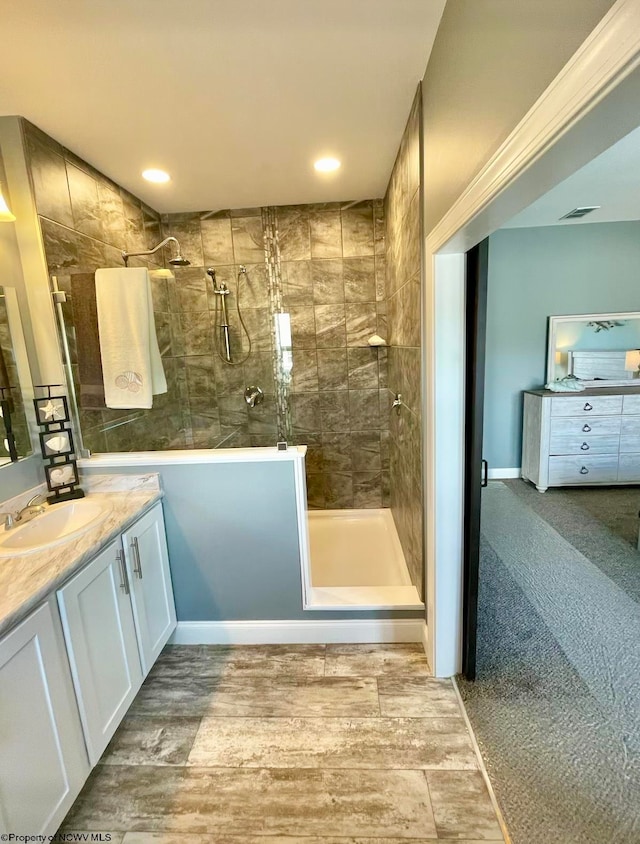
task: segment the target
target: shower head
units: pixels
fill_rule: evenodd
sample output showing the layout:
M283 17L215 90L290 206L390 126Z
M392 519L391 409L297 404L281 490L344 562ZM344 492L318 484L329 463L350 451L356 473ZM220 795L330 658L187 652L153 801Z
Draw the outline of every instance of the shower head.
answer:
M128 259L133 256L147 256L153 254L163 247L170 243L175 244L176 255L168 260L168 264L175 266L189 266L191 262L182 256L180 245L177 239L173 236L169 236L156 246L149 250L137 252L129 252L123 251L121 254L126 266L128 266Z
M190 261L185 258L180 254L177 254L174 258L169 259L168 263L174 266L190 266Z

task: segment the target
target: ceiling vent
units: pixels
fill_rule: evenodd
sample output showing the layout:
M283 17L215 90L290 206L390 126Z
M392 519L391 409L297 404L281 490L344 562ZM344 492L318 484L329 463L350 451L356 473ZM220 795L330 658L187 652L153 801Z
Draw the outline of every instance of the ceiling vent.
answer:
M574 209L560 218L560 220L574 219L578 219L583 217L600 208L602 206L582 206Z

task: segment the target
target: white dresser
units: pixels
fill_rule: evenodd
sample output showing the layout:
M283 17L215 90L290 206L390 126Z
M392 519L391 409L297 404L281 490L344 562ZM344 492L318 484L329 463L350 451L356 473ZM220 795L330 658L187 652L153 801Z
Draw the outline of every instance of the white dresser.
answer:
M580 393L555 393L545 390L524 392L522 477L534 483L539 491L543 492L549 487L576 485L591 485L640 484L640 387L612 387L586 390Z

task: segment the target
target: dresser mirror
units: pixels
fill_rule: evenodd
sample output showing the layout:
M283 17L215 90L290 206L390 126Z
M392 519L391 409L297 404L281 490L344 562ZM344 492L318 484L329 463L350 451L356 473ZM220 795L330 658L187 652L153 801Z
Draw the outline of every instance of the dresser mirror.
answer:
M15 287L0 286L0 468L29 455L33 453L31 432L35 430L35 417L33 407L33 389Z
M588 387L640 386L640 312L615 313L557 316L549 316L547 367L547 383L571 375L577 377Z

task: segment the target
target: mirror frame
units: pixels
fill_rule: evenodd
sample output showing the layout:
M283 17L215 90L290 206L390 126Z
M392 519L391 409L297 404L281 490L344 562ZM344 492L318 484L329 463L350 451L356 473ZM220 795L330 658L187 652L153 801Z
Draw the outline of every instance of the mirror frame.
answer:
M561 323L582 321L586 322L593 321L640 319L640 312L618 312L614 313L582 314L572 315L548 316L547 364L545 384L551 383L555 378L555 359L557 328ZM599 388L628 386L635 386L628 380L615 380L584 380L583 383L590 388ZM639 380L636 386L640 386Z
M19 380L19 387L23 401L23 408L27 423L31 449L28 454L20 455L18 462L31 456L38 452L38 429L33 402L35 394L32 381L32 377L24 335L16 288L5 285L0 285L0 291L4 294L13 352ZM6 466L15 465L10 461L0 463L0 470Z

